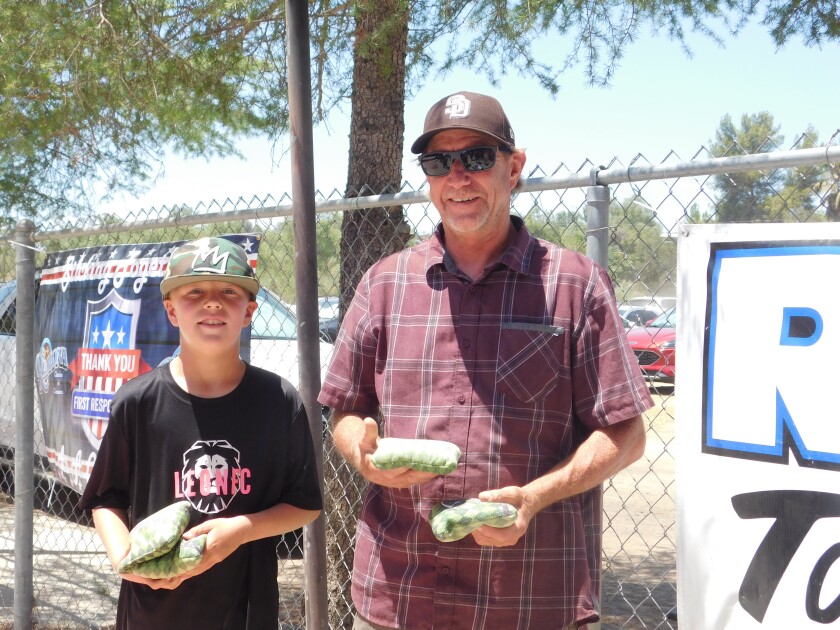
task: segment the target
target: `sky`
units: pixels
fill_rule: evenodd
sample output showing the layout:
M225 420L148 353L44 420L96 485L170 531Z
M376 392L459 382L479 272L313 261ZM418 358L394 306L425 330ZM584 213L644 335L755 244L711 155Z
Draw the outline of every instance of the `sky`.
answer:
M700 35L688 36L692 57L688 58L679 45L663 36L645 34L629 45L608 87L589 86L579 66L559 77L563 88L554 99L533 80L507 75L496 88L470 70L428 79L406 104L403 179L418 188L425 180L408 147L421 132L426 110L441 97L464 89L493 95L502 102L516 135L517 144L527 150L526 176L539 166L538 176L551 173L561 165L576 172L586 160L607 166L615 157L626 167L640 154L650 163L660 163L673 151L686 162L714 137L722 116L729 113L737 122L742 115L770 111L785 138L785 149L811 124L822 142L840 143L840 86L837 76L840 52L839 43L807 48L796 38L777 51L765 27L751 24L737 39L728 38L723 47ZM194 205L272 195L276 201L291 191L291 159L280 144L274 148L268 140L250 137L237 144L244 158L184 159L175 155L166 156L162 173L146 193L137 197L119 196L101 209L123 213L180 204ZM335 189L343 193L346 181L350 110L349 101L342 111L336 111L314 131L315 189L326 196Z

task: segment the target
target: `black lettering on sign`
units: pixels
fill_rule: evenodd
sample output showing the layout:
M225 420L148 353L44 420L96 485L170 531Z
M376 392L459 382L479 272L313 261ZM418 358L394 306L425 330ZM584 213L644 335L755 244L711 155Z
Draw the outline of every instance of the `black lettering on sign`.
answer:
M831 566L840 556L840 543L836 543L823 554L815 565L810 577L806 594L806 611L809 618L820 623L829 624L840 618L840 595L825 609L820 608L819 601L824 580Z
M735 495L731 500L736 513L741 519L771 518L775 521L758 547L746 572L739 591L739 600L743 608L758 622L762 622L774 593L789 564L814 523L821 518L840 517L840 495L822 492L791 490L772 490ZM812 572L806 597L806 611L811 620L828 623L840 617L840 603L837 599L825 610L819 608L819 597L823 580L831 565L840 555L840 550L834 550L839 544L830 548L820 559Z

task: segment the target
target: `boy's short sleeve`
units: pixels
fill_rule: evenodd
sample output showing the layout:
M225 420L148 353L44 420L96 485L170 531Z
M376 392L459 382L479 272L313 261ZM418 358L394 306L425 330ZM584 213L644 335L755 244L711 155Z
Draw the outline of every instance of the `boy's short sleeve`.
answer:
M130 469L129 464L131 459L129 446L121 426L112 419L103 437L91 474L81 498L79 505L81 509L88 510L99 508L109 508L127 510L130 504L129 497Z
M296 391L286 393L292 396L296 403L297 407L290 425L288 445L285 456L287 461L286 474L287 483L282 498L284 502L299 508L309 510L321 510L323 505L320 482L318 475L315 457L315 440L311 434L307 413ZM289 383L283 380L283 387L293 388ZM317 446L321 447L321 440L317 439Z

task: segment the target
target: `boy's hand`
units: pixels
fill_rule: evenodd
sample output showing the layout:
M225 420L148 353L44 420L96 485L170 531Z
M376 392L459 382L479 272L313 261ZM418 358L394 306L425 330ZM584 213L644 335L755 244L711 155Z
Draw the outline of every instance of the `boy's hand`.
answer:
M183 538L190 539L203 534L207 534L202 560L195 568L177 577L187 579L204 572L230 555L242 544L243 540L242 536L243 528L247 527L247 521L240 517L229 517L212 519L199 524L184 533Z
M186 574L170 578L163 578L157 579L144 577L129 573L119 574L122 579L128 581L146 585L155 590L161 589L168 590L172 590L178 587L184 580Z
M239 547L241 543L238 535L241 523L235 517L213 519L200 524L184 533L182 538L189 539L204 534L208 534L201 562L194 569L171 578L150 578L128 573L119 575L125 580L146 585L155 590L159 589L172 590L178 587L186 580L202 573L223 560Z

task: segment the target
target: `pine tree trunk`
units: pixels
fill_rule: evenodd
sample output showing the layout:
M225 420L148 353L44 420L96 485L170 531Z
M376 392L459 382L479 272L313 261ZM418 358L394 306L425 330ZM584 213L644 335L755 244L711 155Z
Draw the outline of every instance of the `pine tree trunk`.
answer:
M408 5L402 0L361 0L357 8L350 137L349 142L350 157L346 196L364 196L397 192L400 186L404 129L405 68L408 33ZM352 628L353 614L350 593L355 525L366 481L346 464L328 439L324 466L327 501L327 557L330 567L328 580L330 629ZM404 248L409 240L409 230L400 207L345 211L342 224L341 247L340 312L342 317L363 273L380 258Z
M408 8L403 0L363 0L358 4L349 149L350 155L346 197L365 196L396 192L400 189L404 128L405 70L408 30ZM341 247L341 303L348 304L363 273L375 262L384 256L402 249L408 241L409 231L404 219L402 207L370 209L346 212L343 219Z

